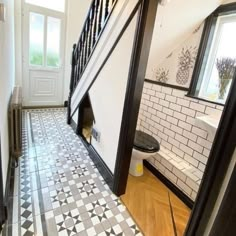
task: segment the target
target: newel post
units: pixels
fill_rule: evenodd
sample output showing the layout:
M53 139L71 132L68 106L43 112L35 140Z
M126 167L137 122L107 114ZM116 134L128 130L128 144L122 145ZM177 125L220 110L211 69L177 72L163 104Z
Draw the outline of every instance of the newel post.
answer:
M67 124L71 124L71 102L72 94L74 90L75 86L74 88L75 72L76 59L75 56L76 44L74 44L73 47L72 55L71 60L71 75L70 82L69 93L68 100L67 117Z

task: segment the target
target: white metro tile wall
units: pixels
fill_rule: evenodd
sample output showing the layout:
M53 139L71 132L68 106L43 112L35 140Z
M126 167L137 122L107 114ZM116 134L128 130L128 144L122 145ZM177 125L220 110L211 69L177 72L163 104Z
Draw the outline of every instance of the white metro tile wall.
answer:
M198 175L202 176L209 155L213 140L203 128L196 125L195 118L200 115L206 115L217 112L221 114L224 107L190 98L185 96L187 92L185 91L175 89L145 82L144 86L137 127L139 129L150 134L158 140L163 147L184 160L189 165L194 167L198 171ZM168 170L172 173L166 172L166 177L173 181L175 179L172 175L173 170ZM188 187L191 182L191 188L196 192L196 186L189 180L187 183ZM180 179L179 183L184 188L183 181ZM185 187L185 192L189 193L189 189Z

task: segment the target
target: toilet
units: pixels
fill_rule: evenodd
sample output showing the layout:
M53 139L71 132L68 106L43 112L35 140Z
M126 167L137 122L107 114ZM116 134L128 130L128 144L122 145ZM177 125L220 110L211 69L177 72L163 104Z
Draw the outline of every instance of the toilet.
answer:
M144 132L137 130L136 129L135 137L132 154L130 166L129 173L134 176L142 176L143 174L143 160L148 158L153 155L160 150L160 146L158 141L150 135Z

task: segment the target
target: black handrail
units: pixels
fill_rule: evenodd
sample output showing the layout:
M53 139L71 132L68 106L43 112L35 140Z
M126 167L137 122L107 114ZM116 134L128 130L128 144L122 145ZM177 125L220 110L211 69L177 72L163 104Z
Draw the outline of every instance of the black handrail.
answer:
M90 8L85 21L77 44L74 44L73 47L71 65L71 76L69 93L68 102L68 112L67 123L70 124L71 120L70 113L71 115L71 98L82 76L96 46L110 16L114 8L116 3L119 0L93 0L91 4Z

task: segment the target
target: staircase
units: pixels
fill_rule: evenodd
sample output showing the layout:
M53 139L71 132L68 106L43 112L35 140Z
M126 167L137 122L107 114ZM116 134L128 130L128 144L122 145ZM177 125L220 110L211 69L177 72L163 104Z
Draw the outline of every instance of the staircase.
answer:
M78 85L83 74L100 38L108 20L116 4L117 0L93 0L90 7L89 11L82 29L82 31L77 44L74 44L73 47L71 62L71 74L69 94L68 101L68 106L67 123L70 124L71 122L71 100L72 96Z

